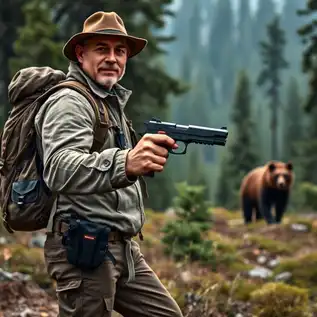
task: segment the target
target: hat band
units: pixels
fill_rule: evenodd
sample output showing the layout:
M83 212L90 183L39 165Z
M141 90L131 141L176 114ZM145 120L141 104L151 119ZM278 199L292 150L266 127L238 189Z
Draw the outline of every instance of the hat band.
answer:
M95 31L95 33L108 34L114 34L123 35L127 36L127 34L119 30L115 29L102 29L104 30L99 30Z

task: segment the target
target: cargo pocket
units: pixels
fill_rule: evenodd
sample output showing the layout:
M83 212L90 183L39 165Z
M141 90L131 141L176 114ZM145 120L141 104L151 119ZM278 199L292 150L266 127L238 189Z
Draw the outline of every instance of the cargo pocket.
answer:
M105 309L108 312L111 312L113 310L114 302L114 298L112 297L104 297ZM106 312L105 316L109 316L108 315Z
M81 275L81 271L76 267L68 262L67 257L66 249L62 243L62 237L57 234L48 233L47 236L44 247L44 255L48 273L53 279L57 281L57 284L62 283L65 281L81 281L82 276Z
M20 206L36 202L39 196L40 188L40 181L38 180L26 180L24 181L18 181L13 183L12 185L11 198L12 202L13 202Z
M78 280L60 281L57 282L56 291L59 301L60 311L60 315L63 316L67 313L65 312L73 311L75 316L79 316L81 311L82 311L82 293L80 288L82 281L81 279L76 279Z

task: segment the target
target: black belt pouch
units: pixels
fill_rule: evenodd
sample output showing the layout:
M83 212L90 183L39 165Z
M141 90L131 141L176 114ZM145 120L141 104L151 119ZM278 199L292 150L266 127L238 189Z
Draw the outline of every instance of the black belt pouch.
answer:
M69 229L64 233L63 242L67 252L67 258L69 263L84 270L89 270L94 269L101 265L105 260L108 253L109 255L108 244L108 235L111 230L109 227L100 225L86 220L74 218L69 218Z

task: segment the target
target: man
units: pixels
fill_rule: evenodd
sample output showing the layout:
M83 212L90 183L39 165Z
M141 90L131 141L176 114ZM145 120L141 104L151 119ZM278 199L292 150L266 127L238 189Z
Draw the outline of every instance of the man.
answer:
M146 40L128 35L122 20L116 13L97 12L84 21L83 31L73 36L66 44L63 50L64 54L70 61L69 71L67 77L85 84L94 95L107 102L111 123L104 146L100 152L90 152L93 141L94 126L97 120L92 107L83 95L67 88L62 89L52 95L45 103L35 119L35 125L39 136L44 165L43 177L49 189L58 194L48 227L47 237L44 251L48 272L52 278L56 280L60 317L101 317L110 316L113 309L125 316L177 317L182 315L180 309L144 259L137 242L130 239L140 232L144 222L144 208L139 177L150 172L162 172L168 156L167 148L177 148L175 141L165 135L145 135L133 149L128 127L124 118L124 109L131 93L117 83L124 75L127 60L142 51L147 44ZM86 262L88 257L98 257L89 243L97 243L93 237L85 236L86 240L74 241L74 228L70 230L67 221L73 214L88 222L91 230L98 225L111 230L107 242L110 254L100 265L93 269L87 269L70 263L76 256L76 252L84 254L78 262ZM86 247L77 248L75 253L69 251L73 245L83 242ZM72 240L69 247L63 246L65 233ZM118 146L119 139L128 146Z

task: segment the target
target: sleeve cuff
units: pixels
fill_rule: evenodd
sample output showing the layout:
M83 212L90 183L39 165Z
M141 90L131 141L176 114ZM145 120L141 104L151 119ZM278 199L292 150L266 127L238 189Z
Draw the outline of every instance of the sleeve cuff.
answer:
M126 161L128 152L132 149L126 149L128 150L123 150L117 151L114 157L114 166L115 170L113 174L114 178L112 182L112 187L115 188L120 188L129 186L135 183L137 179L137 177L127 177L126 172Z

